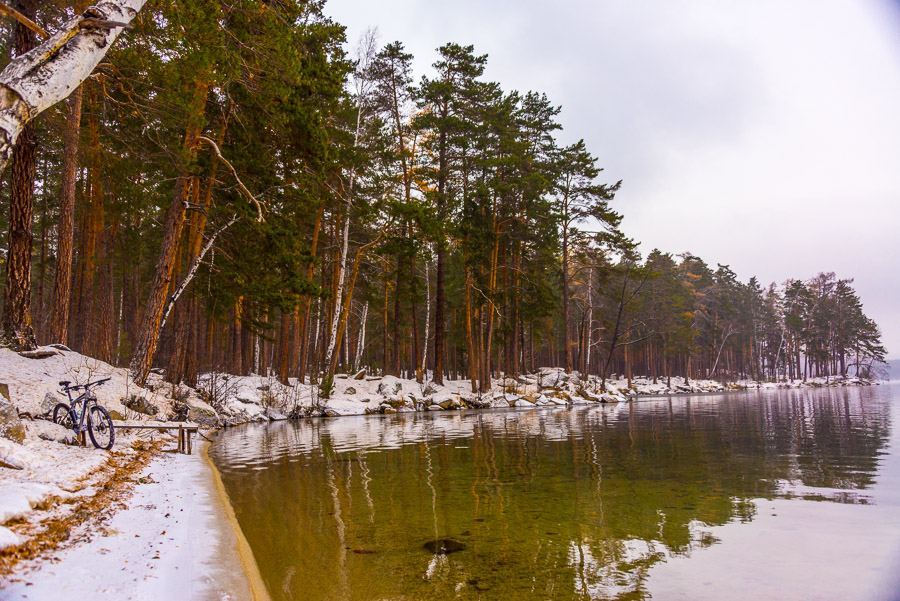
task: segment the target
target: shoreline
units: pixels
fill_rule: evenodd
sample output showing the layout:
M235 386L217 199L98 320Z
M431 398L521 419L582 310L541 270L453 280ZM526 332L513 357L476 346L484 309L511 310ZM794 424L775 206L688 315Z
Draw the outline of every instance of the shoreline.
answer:
M202 456L207 466L221 514L227 522L235 539L236 551L239 563L250 590L252 601L270 601L270 597L262 579L259 569L247 540L239 524L221 478L222 477L208 453L209 448L212 443L203 441L199 452Z
M331 399L320 399L317 385L279 382L275 377L204 374L197 388L171 387L156 373L144 388L133 384L127 371L59 347L44 347L42 358L30 358L0 348L0 384L6 385L0 406L15 437L0 438L0 558L6 563L0 577L0 599L56 600L62 592L105 598L175 598L189 591L197 599L233 598L268 601L269 595L217 469L208 453L210 443L199 441L196 454L189 456L172 453L175 437L150 430L121 432L112 453L72 445L72 433L42 418L62 399L53 385L57 380L87 381L110 376L111 382L96 391L101 404L124 420L163 425L185 420L213 430L245 424L305 418L514 409L518 412L549 407L617 406L627 402L697 395L880 384L855 378L771 383L745 381L728 383L672 377L672 387L638 375L631 382L610 377L601 393L598 378L546 367L535 373L497 379L487 393L472 393L468 380L448 380L442 385L389 376L368 375L365 371L337 375ZM88 558L97 558L99 575Z

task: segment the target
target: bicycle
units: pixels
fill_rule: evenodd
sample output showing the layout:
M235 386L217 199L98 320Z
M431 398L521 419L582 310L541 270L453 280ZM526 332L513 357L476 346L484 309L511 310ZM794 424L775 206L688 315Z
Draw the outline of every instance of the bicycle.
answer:
M115 434L112 420L106 409L98 405L97 397L91 393L91 388L102 385L111 379L109 378L81 385L70 386L70 381L60 381L59 385L67 395L70 403L58 403L53 410L53 422L73 431L77 435L87 431L94 446L99 449L110 450L115 442ZM78 398L72 399L72 391L85 390Z

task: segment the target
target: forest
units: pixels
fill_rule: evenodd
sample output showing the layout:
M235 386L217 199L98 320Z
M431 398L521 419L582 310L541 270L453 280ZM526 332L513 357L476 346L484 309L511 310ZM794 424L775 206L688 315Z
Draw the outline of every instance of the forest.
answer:
M507 90L483 76L488 58L466 44L448 43L437 49L429 73L413 73L413 58L399 41L383 44L373 30L348 45L343 27L329 18L322 0L217 1L159 0L145 4L89 77L69 97L32 120L17 139L2 185L2 319L2 344L20 351L55 342L114 365L127 366L140 384L152 369L162 369L170 382L194 385L201 373L264 374L317 383L327 397L335 375L361 369L423 380L468 379L474 391L489 391L493 380L551 366L597 375L769 380L871 374L885 357L878 326L865 314L852 280L827 272L769 285L741 281L730 268L687 253L646 252L622 231L623 211L615 201L622 182L605 172L584 142L559 144L561 108L540 92ZM39 27L4 18L2 54L7 62L39 46L40 30L56 31L87 3L21 0L10 5Z

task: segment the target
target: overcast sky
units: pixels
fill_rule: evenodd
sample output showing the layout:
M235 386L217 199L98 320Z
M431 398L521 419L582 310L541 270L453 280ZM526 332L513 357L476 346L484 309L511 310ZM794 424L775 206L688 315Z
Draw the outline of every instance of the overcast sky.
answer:
M692 252L714 265L729 264L744 282L755 274L764 284L829 271L854 279L867 313L880 324L890 357L900 357L900 40L900 3L896 0L591 0L550 2L531 0L457 0L449 3L418 0L329 0L325 11L346 27L352 44L367 27L378 27L383 44L399 39L416 58L417 75L430 74L437 47L449 41L475 45L476 52L490 55L485 76L511 90L546 92L554 104L561 105L562 144L583 138L611 181L624 180L614 206L625 216L623 230L641 242L644 255L655 247L671 253Z

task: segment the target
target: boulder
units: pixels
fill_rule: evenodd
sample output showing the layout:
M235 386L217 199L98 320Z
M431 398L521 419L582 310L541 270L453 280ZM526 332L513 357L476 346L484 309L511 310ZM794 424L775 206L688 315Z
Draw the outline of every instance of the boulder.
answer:
M44 395L41 405L41 410L42 414L52 416L52 413L57 404L68 401L60 397L51 392L47 391Z
M326 417L340 417L341 415L339 412L333 409L329 408L328 408L326 409L325 409L324 413Z
M402 389L402 384L398 381L391 382L381 382L378 386L377 390L378 394L386 397L398 394Z
M18 353L21 356L32 359L44 359L58 354L56 351L44 349L36 349L32 350L22 351Z
M436 405L431 405L427 407L427 410L432 411L442 411L445 409L439 405L435 404Z
M27 425L28 430L39 438L45 440L58 442L62 444L74 444L78 441L74 432L60 425L44 420L36 420Z
M0 394L6 401L11 402L11 399L8 384L4 383L0 383Z
M387 405L395 409L399 409L400 407L404 406L406 402L403 398L396 396L392 396L386 400Z
M385 414L393 414L397 413L397 410L392 407L388 406L384 407L383 412Z
M159 409L142 396L132 395L122 400L122 404L127 408L143 415L154 416L159 413Z
M461 397L461 401L463 405L470 408L479 409L488 408L492 406L493 397L490 395L486 395L482 397L471 396L465 397ZM508 406L507 402L506 406Z
M366 379L367 371L366 369L362 369L357 372L351 376L352 379L357 380L364 380Z
M10 456L6 456L0 455L0 468L5 468L9 469L22 470L26 467L24 463L19 460L18 458Z
M461 407L459 400L455 398L450 398L442 401L436 404L444 410L457 409Z
M353 387L348 387L344 392L344 394L349 395L355 395L357 392L355 388Z
M0 400L0 436L14 442L21 444L24 440L26 432L25 427L21 420L19 419L17 410L13 405L5 400Z
M216 427L219 421L219 417L213 408L204 402L197 400L187 402L189 408L187 418L190 421L208 427Z
M56 343L46 345L52 348L63 351L70 352L72 352L70 348L62 344Z

